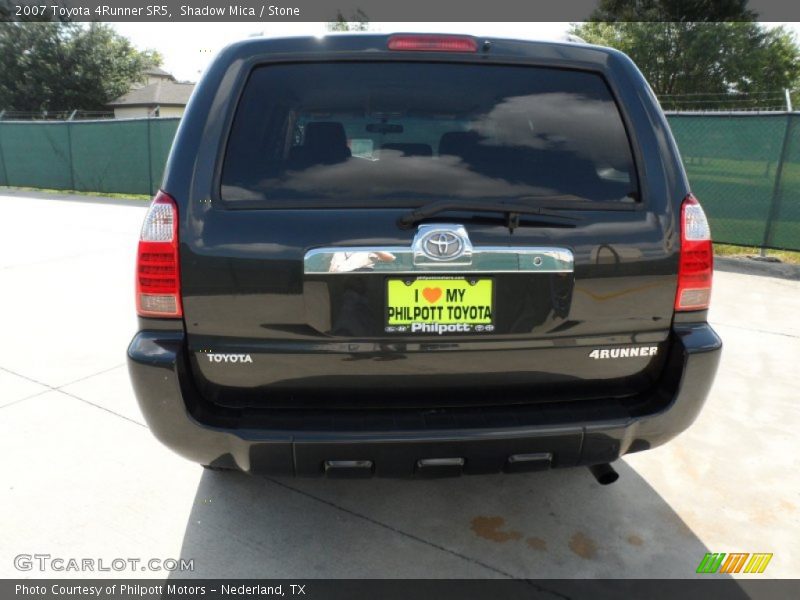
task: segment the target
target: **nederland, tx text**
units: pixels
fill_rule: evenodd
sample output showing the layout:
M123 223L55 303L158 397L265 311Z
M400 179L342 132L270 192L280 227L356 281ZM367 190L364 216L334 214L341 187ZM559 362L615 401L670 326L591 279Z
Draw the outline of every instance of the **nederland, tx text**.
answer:
M36 584L16 584L15 595L24 596L98 597L119 595L129 597L149 597L166 595L172 597L196 597L219 593L224 596L302 596L307 594L305 584L252 585L238 584L201 585L169 584L116 584L96 585L74 584L52 584L48 585Z

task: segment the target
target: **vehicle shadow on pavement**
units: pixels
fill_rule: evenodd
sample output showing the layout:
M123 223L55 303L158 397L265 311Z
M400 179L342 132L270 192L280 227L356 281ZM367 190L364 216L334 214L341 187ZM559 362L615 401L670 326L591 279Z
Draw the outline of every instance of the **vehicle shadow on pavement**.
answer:
M624 461L616 462L620 480L611 486L599 486L585 467L527 474L478 476L433 480L343 480L270 478L230 472L205 472L200 481L184 537L181 557L194 559L195 572L175 577L366 578L463 578L507 577L538 578L693 577L707 549L658 493Z

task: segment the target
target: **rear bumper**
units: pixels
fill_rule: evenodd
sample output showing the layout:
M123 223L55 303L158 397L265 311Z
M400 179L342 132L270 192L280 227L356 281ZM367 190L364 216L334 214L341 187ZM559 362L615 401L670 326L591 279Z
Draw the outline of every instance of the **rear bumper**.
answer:
M717 370L722 343L711 327L704 324L676 324L663 379L647 396L621 410L610 412L570 411L568 403L537 423L533 410L521 426L499 421L497 426L465 426L417 429L379 429L326 426L318 429L262 426L254 427L243 422L207 419L188 375L183 332L140 331L128 347L129 372L140 407L153 434L167 446L188 459L207 465L236 468L247 472L290 475L369 476L416 476L531 470L612 462L624 454L659 446L690 426L701 410Z

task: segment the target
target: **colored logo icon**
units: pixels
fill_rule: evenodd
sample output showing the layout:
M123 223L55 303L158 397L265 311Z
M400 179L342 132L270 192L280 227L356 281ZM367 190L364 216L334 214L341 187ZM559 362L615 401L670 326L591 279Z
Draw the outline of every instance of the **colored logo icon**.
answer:
M697 568L696 572L702 574L711 574L715 573L724 574L746 573L751 574L759 574L763 573L774 555L770 553L706 553Z

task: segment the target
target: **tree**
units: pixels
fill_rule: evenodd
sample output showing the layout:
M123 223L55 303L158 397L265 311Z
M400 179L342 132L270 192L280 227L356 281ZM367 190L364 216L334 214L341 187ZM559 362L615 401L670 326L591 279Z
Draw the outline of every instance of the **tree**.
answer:
M113 99L127 92L133 83L142 81L144 69L161 64L161 57L154 51L139 52L126 38L116 33L109 25L94 23L87 26L73 23L27 22L25 23L0 23L0 99L0 109L23 111L43 111L102 110Z
M746 2L731 0L724 2L661 0L604 0L593 15L591 22L571 26L571 32L589 42L614 47L628 54L641 70L666 108L674 108L679 95L692 94L691 108L734 108L767 102L781 104L779 93L785 88L794 88L800 79L800 49L793 33L782 27L770 29L754 21L755 15L745 9Z
M336 21L326 23L328 31L335 32L358 31L369 31L369 19L365 12L358 8L353 15L348 19L343 15L341 11L337 11Z

